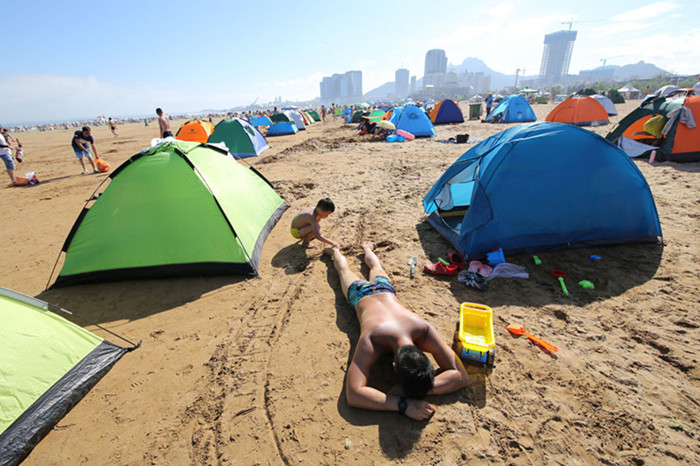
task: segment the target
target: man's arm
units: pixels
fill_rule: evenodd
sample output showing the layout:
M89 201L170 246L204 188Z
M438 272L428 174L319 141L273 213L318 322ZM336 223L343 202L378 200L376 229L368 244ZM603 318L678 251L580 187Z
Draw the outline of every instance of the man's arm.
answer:
M99 158L94 142L92 142L90 143L92 150L93 154L95 158Z
M432 354L442 372L435 377L433 388L428 394L442 394L454 392L468 385L468 376L466 370L456 354L442 339L435 328L430 324L426 334L420 342L419 348Z
M373 410L388 411L397 411L400 397L395 395L389 395L367 385L370 367L375 363L379 356L375 350L369 337L361 336L356 348L355 353L348 369L346 388L346 396L349 406ZM407 399L407 406L405 414L415 420L427 419L435 412L435 408L430 404L421 400Z

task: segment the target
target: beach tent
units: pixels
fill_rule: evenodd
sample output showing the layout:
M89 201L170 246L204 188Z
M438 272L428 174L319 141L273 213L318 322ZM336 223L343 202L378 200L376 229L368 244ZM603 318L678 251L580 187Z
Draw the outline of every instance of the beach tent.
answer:
M353 112L351 108L347 107L345 108L344 108L341 115L339 116L348 122L349 122L349 120L352 116Z
M310 116L309 112L302 112L303 117L304 115L305 120L305 124L310 125L314 124L315 122L315 121L311 115Z
M291 122L295 124L299 131L305 130L306 126L301 115L298 113L294 111L286 111L285 113Z
M340 107L336 107L335 110L335 116L342 116L343 112L345 111L344 109ZM320 121L320 118L319 120L316 121Z
M316 110L308 110L308 114L312 117L314 121L318 122L321 121L321 117L320 116ZM338 107L337 109L336 107L336 115L337 113Z
M640 106L644 106L649 102L659 97L670 97L679 94L687 95L687 90L674 85L667 85L658 89L645 97L640 104Z
M63 246L65 261L53 287L85 283L180 276L216 275L238 273L257 274L262 246L268 234L288 206L260 173L228 156L228 152L213 146L189 142L175 141L161 143L131 157L109 175L110 183L101 195L80 213Z
M224 143L232 155L237 158L250 157L257 156L269 147L265 139L257 129L245 120L237 119L223 120L217 124L208 142L213 143Z
M134 348L123 348L112 344L63 318L55 312L69 312L38 299L4 288L0 288L0 421L0 465L18 465L64 415L68 413L126 352Z
M250 118L250 122L253 126L257 127L264 126L269 126L273 124L273 123L268 116L264 115L260 116Z
M626 103L625 102L625 100L623 96L617 89L612 89L611 87L606 93L606 94L611 100L614 104Z
M435 136L435 131L432 123L426 113L420 108L414 105L408 105L402 108L396 108L393 112L390 121L395 125L397 130L402 130L410 133L417 137L430 137Z
M508 254L618 243L656 242L662 233L654 201L647 182L635 164L619 149L594 132L573 125L545 122L515 126L486 139L462 155L437 181L424 198L423 205L431 224L467 258L479 258L495 248L501 248Z
M214 130L214 125L207 121L193 120L195 121L189 121L181 126L176 135L176 139L184 141L191 141L205 143Z
M352 115L347 121L349 123L358 123L362 120L362 116L364 112L361 110L356 110Z
M608 97L598 94L594 94L596 95L589 96L594 99L603 106L609 116L613 116L618 114L617 110L613 102Z
M439 124L460 123L464 122L463 115L457 103L450 99L446 99L437 103L429 115L430 120L434 125Z
M298 130L295 124L291 122L280 121L275 123L270 126L268 130L266 135L267 137L289 135L298 133Z
M555 107L546 117L546 121L573 124L580 126L599 126L609 123L608 115L604 107L596 100L590 97L569 97Z
M573 95L582 96L592 96L596 94L596 91L588 87L580 89Z
M631 157L650 155L652 151L656 151L656 161L688 162L700 161L700 127L700 96L676 97L667 98L659 97L641 107L635 109L621 120L618 124L605 138L618 145ZM661 115L666 118L672 118L671 124L666 125L667 133L660 139L644 132L644 124L656 115ZM684 112L687 119L688 113L692 114L696 127L691 129L687 124L688 120L679 118Z
M535 121L537 118L530 105L525 98L519 95L512 95L505 98L490 112L485 121L492 123L519 123Z
M617 90L623 97L628 100L633 99L638 99L642 97L641 91L630 84L628 84Z
M277 113L273 113L273 114L269 116L269 118L273 123L282 122L294 123L294 121L286 112L284 113L279 112Z

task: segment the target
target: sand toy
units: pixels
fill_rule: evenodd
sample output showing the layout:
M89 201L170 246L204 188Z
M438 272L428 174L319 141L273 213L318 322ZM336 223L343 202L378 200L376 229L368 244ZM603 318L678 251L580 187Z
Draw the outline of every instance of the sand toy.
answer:
M521 325L511 324L507 326L507 330L513 335L522 335L526 336L529 340L543 348L551 353L558 351L558 348L554 345L543 340L525 331L524 327Z
M472 303L462 303L460 309L460 318L455 336L455 350L460 357L466 360L483 363L489 366L493 366L494 362L494 350L495 342L493 326L493 313L490 307L484 305Z
M564 272L560 270L552 270L551 273L552 276L558 279L562 289L563 293L567 296L569 296L569 293L567 289L563 278L567 276L566 272Z

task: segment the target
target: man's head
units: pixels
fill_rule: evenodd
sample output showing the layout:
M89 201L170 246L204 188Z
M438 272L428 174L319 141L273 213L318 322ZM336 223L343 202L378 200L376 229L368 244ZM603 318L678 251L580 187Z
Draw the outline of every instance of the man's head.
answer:
M330 198L324 198L319 200L316 207L316 211L323 214L322 218L326 217L335 210L335 206L333 202Z
M83 126L81 130L84 136L89 136L91 131L90 127L86 126Z
M156 113L159 117L162 116L163 112L161 108L157 108L156 111Z
M396 357L395 367L405 396L410 398L419 399L423 399L432 388L435 376L435 370L432 364L424 352L414 345L407 345L399 348Z

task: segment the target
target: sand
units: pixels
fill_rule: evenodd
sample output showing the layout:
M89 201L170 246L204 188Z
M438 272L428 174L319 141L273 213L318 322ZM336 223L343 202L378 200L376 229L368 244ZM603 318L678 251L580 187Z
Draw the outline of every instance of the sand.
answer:
M664 232L664 245L629 245L542 253L543 266L535 268L529 255L509 257L507 261L526 266L531 279L494 279L485 293L465 287L454 278L438 278L420 273L411 281L406 259L417 255L420 265L445 255L451 246L424 220L421 199L442 172L472 145L448 145L425 139L399 145L372 141L338 119L315 125L297 135L269 139L271 150L251 161L291 205L264 245L259 278L232 276L111 283L44 291L61 246L83 205L106 175L83 175L70 147L71 131L20 134L27 159L18 172L36 171L44 183L30 188L2 188L4 210L1 285L55 303L142 344L141 348L126 355L36 447L25 464L387 464L643 464L700 463L699 305L700 299L700 164L635 162L652 187ZM369 240L381 242L377 251L403 302L451 341L461 302L479 302L494 308L497 346L495 368L487 373L483 366L469 365L470 387L454 394L431 398L438 411L429 422L415 422L394 413L380 413L348 408L344 393L345 371L359 333L358 322L340 293L337 275L318 245L305 251L289 237L288 226L296 210L330 195L338 210L321 224L326 235L348 246L351 266L361 271L360 243ZM158 129L140 124L120 125L117 139L104 126L93 130L99 153L115 167L150 143ZM509 126L472 122L438 127L436 140L464 133L483 139ZM522 338L512 338L504 328L510 323L523 323L528 330L560 347L554 358ZM372 373L372 383L381 388L394 383L388 359ZM564 297L548 270L566 269L571 298ZM583 278L596 282L595 291L584 291L575 284ZM543 120L553 105L534 105L538 117ZM623 117L639 103L634 101L617 107ZM588 260L590 253L603 256L601 263ZM593 129L605 135L611 126Z

